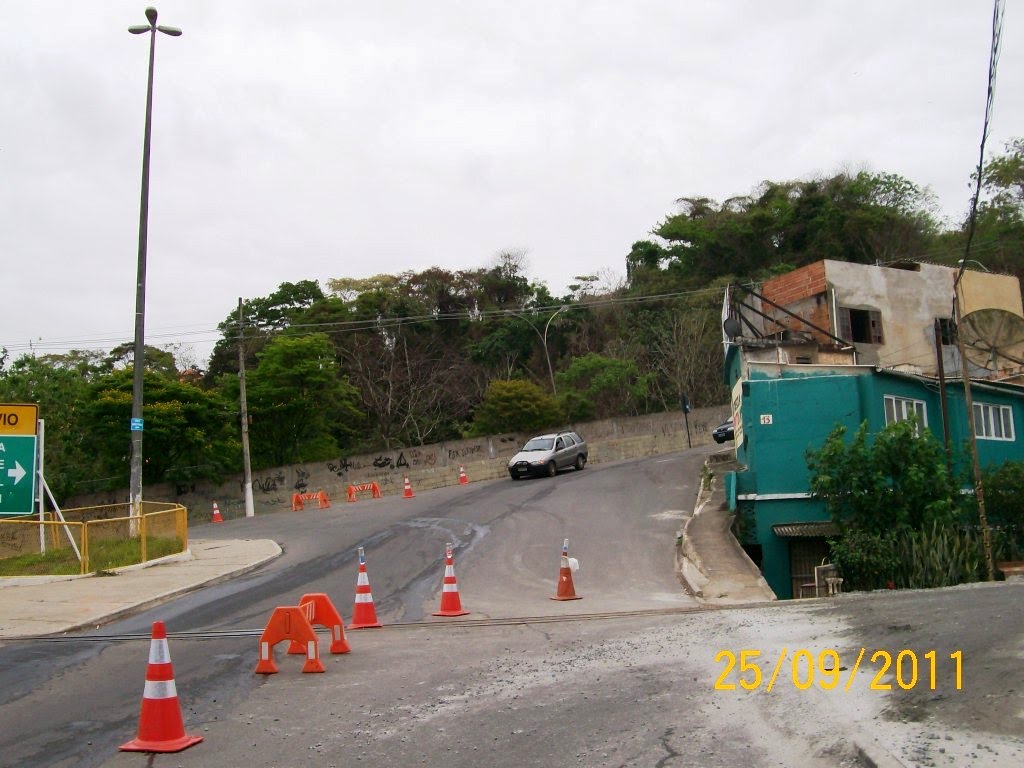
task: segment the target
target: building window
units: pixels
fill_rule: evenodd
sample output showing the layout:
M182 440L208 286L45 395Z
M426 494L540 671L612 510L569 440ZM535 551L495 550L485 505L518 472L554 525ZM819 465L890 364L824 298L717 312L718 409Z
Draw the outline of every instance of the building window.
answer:
M894 423L906 420L916 416L918 428L927 426L927 420L926 403L923 401L889 395L884 395L884 401L885 421L887 426Z
M865 310L840 307L838 311L838 320L839 336L845 340L855 343L884 344L881 319L881 313L874 310Z
M1014 437L1012 410L1009 406L976 403L973 405L976 437L983 439L1013 441Z
M939 336L942 345L947 346L951 346L956 344L956 327L952 318L936 318L936 323Z

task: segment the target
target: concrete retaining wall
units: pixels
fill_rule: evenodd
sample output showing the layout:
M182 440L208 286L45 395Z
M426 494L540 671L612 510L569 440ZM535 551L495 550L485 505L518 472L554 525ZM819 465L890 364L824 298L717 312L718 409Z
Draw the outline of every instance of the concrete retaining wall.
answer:
M256 514L291 509L292 494L326 491L333 505L344 504L348 485L376 482L384 495L402 494L406 476L415 492L457 484L461 465L471 482L507 477L507 462L532 435L508 434L344 457L333 460L253 472L253 494ZM661 454L688 448L686 420L680 411L639 417L612 419L572 425L588 442L590 463L595 464ZM212 513L212 503L215 499L224 519L245 516L242 476L237 474L219 485L200 483L184 488L163 484L144 487L144 499L171 501L187 506L192 520L208 520ZM688 415L690 442L694 447L711 442L711 430L729 416L727 405L713 408L698 409ZM125 501L126 490L75 497L66 501L68 508Z

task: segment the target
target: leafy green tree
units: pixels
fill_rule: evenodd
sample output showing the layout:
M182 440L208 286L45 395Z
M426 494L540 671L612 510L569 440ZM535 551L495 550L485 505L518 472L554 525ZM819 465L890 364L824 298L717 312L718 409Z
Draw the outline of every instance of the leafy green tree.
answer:
M491 381L483 400L474 412L474 418L469 434L473 436L481 436L512 432L532 432L553 427L561 421L559 410L554 398L531 382L521 380Z
M273 335L291 327L308 310L326 298L317 281L303 280L295 283L284 282L269 296L243 301L241 325L236 306L218 327L222 335L214 347L207 371L207 381L211 384L225 374L237 374L239 369L238 360L238 345L242 342L247 367L256 366L256 356Z
M96 474L96 452L84 436L88 423L84 415L91 381L105 369L102 353L76 350L63 355L22 356L7 369L0 369L0 402L33 403L39 406L39 416L45 423L45 477L48 485L59 501L71 494L91 489L89 484Z
M926 531L941 529L965 518L956 479L948 472L944 450L928 430L919 430L915 420L911 419L889 425L870 439L865 421L847 444L845 427L837 426L820 449L807 451L807 463L812 475L811 490L815 497L822 499L839 529L839 536L830 543L833 556L853 589L872 589L886 586L895 580L902 545Z
M595 353L589 353L581 357L575 358L566 370L557 374L556 379L568 410L569 420L582 420L619 415L635 415L644 411L649 395L651 376L641 375L636 364L632 361L611 358Z
M680 198L682 212L665 220L654 232L670 243L663 271L670 271L676 263L693 286L701 280L721 276L756 277L781 264L800 266L822 259L869 263L917 256L926 252L938 231L932 194L898 175L861 172L852 176L842 173L828 178L785 182L764 182L752 195L732 198L720 204L705 197ZM640 253L649 268L656 253Z
M144 377L143 415L145 426L143 445L143 482L148 483L171 483L184 487L203 478L218 481L224 474L240 470L241 450L232 408L218 393L146 370ZM129 367L98 378L91 384L81 423L90 449L96 453L105 488L123 487L129 479L131 438L128 426L132 411L133 373Z
M324 333L299 336L283 334L274 337L260 353L258 367L247 375L247 406L253 422L250 431L251 458L254 468L274 467L335 457L358 437L364 415L359 408L359 393L340 373L331 341ZM226 391L233 394L237 388L235 384Z
M811 490L814 496L823 500L833 520L844 530L851 528L873 533L888 533L903 530L920 530L935 523L946 524L954 522L962 512L957 503L959 492L956 480L947 470L945 451L928 430L919 430L914 419L892 423L869 440L866 422L862 423L849 443L845 441L846 427L837 426L820 449L807 451L807 463L812 475Z

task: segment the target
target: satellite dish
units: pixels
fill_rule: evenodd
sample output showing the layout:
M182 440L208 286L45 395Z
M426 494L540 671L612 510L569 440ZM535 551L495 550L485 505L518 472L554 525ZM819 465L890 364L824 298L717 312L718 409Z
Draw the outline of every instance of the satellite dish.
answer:
M723 324L723 328L728 338L732 339L740 335L742 331L742 327L738 321L732 317L728 317Z
M991 308L973 311L964 316L961 320L958 331L964 347L964 353L968 360L979 367L995 372L1008 368L1017 369L1024 365L1024 318L1005 310Z

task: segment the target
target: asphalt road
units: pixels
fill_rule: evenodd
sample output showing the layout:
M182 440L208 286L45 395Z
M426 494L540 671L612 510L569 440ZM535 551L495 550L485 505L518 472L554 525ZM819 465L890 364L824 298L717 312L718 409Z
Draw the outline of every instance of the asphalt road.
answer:
M347 505L320 512L280 513L204 529L202 536L272 538L283 544L284 556L245 577L200 591L101 630L106 635L138 633L147 639L7 644L0 651L0 766L133 766L482 766L858 766L857 749L900 757L893 765L1007 765L1024 761L1021 587L1005 584L922 593L876 594L744 609L708 610L683 593L672 569L675 537L694 500L706 448L526 481L497 481ZM347 632L352 654L329 656L321 642L325 674L300 674L301 659L276 651L279 675L254 675L258 635L274 606L293 604L305 592L327 592L347 620L351 616L358 546L364 546L376 611L385 628ZM117 753L117 745L135 736L151 621L164 619L170 632L238 632L241 637L172 638L170 647L186 730L206 741L172 757ZM927 651L936 650L936 689L916 682L888 692L870 690L881 662L851 672L859 648L912 651L924 670ZM455 619L435 619L446 541L456 544L455 567L462 604L472 615ZM573 581L581 601L553 602L563 537L581 566ZM959 691L949 654L963 650ZM784 658L773 691L766 690L778 658ZM743 649L759 668L738 666ZM901 681L909 682L909 657L904 653ZM821 690L833 674L840 677L835 690ZM578 620L579 614L633 613ZM838 670L823 650L837 652Z

